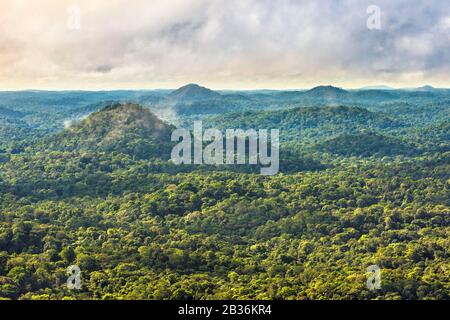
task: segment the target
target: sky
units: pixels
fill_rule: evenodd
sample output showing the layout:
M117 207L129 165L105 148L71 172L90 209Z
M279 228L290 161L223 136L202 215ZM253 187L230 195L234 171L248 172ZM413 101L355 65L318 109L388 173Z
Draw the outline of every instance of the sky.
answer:
M43 89L81 89L85 90L175 88L188 83L196 83L215 89L298 89L330 84L346 88L355 88L380 84L396 87L413 87L428 84L438 87L450 87L450 7L446 0L320 0L94 0L38 0L0 0L0 90ZM373 5L380 9L380 20L374 10Z

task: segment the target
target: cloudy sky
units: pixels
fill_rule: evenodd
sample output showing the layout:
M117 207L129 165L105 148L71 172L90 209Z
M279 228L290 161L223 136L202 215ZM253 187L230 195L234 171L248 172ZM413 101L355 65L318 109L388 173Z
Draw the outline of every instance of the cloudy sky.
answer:
M173 88L193 82L214 88L306 88L321 84L330 84L347 88L383 84L399 87L417 86L427 84L442 87L450 87L450 6L444 0L321 0L120 0L39 0L0 0L0 89L104 89L127 88ZM381 29L368 29L367 24L374 11L367 13L369 5L377 5L381 11Z

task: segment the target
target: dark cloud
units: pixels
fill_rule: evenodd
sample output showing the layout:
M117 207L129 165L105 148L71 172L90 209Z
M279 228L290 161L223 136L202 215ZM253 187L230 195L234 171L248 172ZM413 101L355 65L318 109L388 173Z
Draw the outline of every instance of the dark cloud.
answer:
M111 72L112 69L113 71L113 66L109 65L101 65L95 68L96 73L97 72L102 73L107 73Z

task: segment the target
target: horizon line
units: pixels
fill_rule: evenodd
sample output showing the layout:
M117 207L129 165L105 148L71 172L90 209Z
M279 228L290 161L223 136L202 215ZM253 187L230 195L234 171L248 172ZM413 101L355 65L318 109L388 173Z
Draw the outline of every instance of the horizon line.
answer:
M72 91L70 92L78 91L82 92L127 91L155 91L176 90L184 86L191 84L195 84L216 91L304 91L313 89L319 87L329 86L346 90L407 90L420 89L426 87L438 90L448 90L450 87L436 87L430 84L426 84L416 87L395 87L387 85L370 85L359 87L345 87L329 84L322 84L306 88L272 88L268 87L254 88L219 88L209 87L195 83L188 83L180 87L162 88L163 87L155 88L104 88L100 89L72 88L44 88L40 89L34 88L12 89L6 89L0 88L0 92L63 92Z

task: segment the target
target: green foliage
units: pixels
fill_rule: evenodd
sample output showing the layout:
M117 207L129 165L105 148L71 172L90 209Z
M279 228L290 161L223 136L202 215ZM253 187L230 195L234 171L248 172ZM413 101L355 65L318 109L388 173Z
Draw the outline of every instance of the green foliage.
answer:
M339 106L337 107L301 107L292 109L260 112L250 111L239 113L226 114L212 119L211 126L223 128L240 128L244 129L253 128L276 128L280 130L282 137L286 140L317 140L318 138L329 137L344 133L358 132L362 129L376 129L397 128L402 126L402 124L384 115L372 112L360 107Z
M219 94L190 86L172 95L167 92L40 92L0 93L0 299L376 299L450 299L450 229L448 96L446 92L350 91L324 86L308 92L223 92ZM202 118L205 125L223 128L273 128L282 130L281 173L270 177L260 176L247 167L230 169L225 166L176 166L167 161L172 126L165 124L147 109L134 104L109 103L104 100L139 101L159 112L169 100L179 103L176 113L186 115L179 121L187 123ZM366 268L374 263L382 269L381 289L371 292L366 285ZM75 264L81 268L82 289L70 291L66 286L68 266ZM62 131L62 122L91 112L91 116ZM234 101L231 107L243 112L228 114L223 101ZM217 103L207 108L211 99Z
M361 132L363 133L349 134L345 134L329 140L320 143L316 146L318 150L343 156L360 156L364 157L371 156L384 156L407 155L412 155L417 152L414 146L403 142L398 139L381 135L373 132Z

